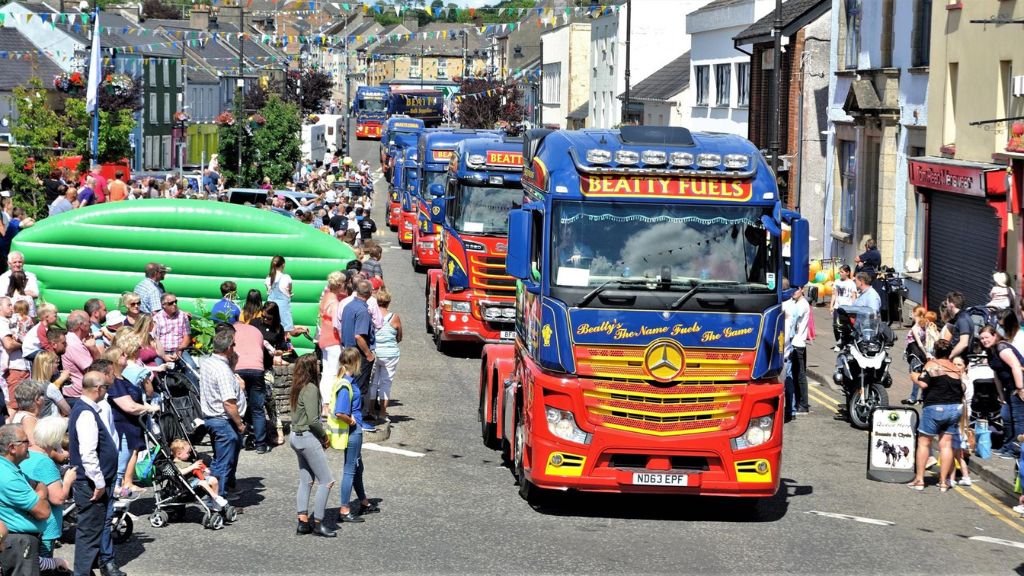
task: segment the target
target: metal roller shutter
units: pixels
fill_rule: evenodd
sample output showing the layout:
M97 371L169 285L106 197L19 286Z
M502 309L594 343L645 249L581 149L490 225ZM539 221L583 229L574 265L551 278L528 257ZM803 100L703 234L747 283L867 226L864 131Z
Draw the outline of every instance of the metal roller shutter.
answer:
M948 292L957 291L964 295L967 306L984 305L989 299L988 295L992 285L991 277L999 260L1001 223L994 209L982 199L936 192L932 192L930 200L928 234L927 275L927 292L929 307L936 311Z

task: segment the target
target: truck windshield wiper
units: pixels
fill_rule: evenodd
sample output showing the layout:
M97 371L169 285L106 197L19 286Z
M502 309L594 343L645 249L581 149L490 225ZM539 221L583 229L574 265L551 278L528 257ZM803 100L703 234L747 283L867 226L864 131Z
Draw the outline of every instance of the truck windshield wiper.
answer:
M691 289L681 296L670 305L670 309L677 309L687 302L691 297L697 293L712 287L735 286L739 283L732 281L694 281L694 284Z
M648 283L648 279L646 279L613 278L599 285L585 295L575 306L581 308L586 306L596 297L608 287L613 284L625 286L631 286L644 284Z

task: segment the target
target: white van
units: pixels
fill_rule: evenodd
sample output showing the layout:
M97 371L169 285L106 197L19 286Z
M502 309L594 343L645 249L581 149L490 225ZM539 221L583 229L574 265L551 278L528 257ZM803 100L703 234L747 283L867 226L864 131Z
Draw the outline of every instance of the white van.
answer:
M302 159L310 159L316 162L322 162L327 152L327 144L325 135L326 131L326 127L322 124L304 124L302 127Z

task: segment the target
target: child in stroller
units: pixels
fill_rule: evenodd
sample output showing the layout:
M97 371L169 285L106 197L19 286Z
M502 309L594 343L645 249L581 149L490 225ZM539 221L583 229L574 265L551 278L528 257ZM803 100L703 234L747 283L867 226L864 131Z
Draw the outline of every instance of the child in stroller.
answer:
M217 478L211 475L207 466L200 458L192 462L193 449L185 439L175 439L170 445L173 461L181 476L187 480L191 488L196 491L200 488L206 491L212 501L210 508L215 511L219 511L227 504L227 500L220 496Z

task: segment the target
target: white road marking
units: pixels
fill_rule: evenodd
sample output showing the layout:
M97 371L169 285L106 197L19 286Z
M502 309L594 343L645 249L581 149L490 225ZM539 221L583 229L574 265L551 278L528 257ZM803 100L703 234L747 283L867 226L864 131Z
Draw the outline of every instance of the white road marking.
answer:
M1015 548L1024 549L1024 543L984 536L974 536L967 539L983 542L1002 545Z
M394 454L412 457L422 457L426 454L388 446L384 446L372 443L364 443L363 448L368 450Z
M888 521L843 514L818 511L808 511L805 513L826 517L854 521L867 524L883 526L891 526L896 523Z

